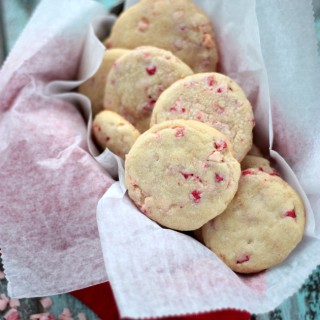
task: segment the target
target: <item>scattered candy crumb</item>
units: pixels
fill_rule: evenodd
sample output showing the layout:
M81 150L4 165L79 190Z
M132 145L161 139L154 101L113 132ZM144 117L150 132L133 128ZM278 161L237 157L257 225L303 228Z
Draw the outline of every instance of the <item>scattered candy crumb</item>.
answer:
M84 313L80 313L77 315L78 319L79 320L86 320L86 317Z
M48 312L44 313L34 314L30 316L30 320L56 320L56 319L53 315Z
M73 320L73 318L71 313L69 309L68 308L64 308L64 309L62 313L62 314L59 315L59 320Z
M0 311L4 311L7 307L9 302L9 300L5 294L1 294L0 299Z
M19 312L15 309L14 308L10 309L4 316L4 319L7 320L18 320L19 318Z
M52 305L52 301L50 297L45 297L40 299L40 304L41 302L42 307L46 309L51 307Z
M11 308L15 308L20 306L20 302L19 299L12 298L12 300L11 298L9 304Z

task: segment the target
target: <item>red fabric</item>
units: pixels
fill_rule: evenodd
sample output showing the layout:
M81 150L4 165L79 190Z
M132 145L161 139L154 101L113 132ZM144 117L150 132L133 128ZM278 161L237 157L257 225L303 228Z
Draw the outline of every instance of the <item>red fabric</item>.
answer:
M119 320L120 318L112 292L111 288L108 282L84 289L71 292L71 294L77 298L85 304L99 316L103 320ZM190 315L186 316L174 317L161 318L161 320L229 320L249 320L251 315L247 312L243 312L231 310L225 310L223 311L211 312L198 315Z

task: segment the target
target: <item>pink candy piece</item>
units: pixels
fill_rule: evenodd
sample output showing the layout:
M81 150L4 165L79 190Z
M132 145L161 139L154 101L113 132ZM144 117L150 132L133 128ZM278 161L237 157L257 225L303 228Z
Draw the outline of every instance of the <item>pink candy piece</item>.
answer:
M210 77L207 77L207 82L208 86L213 86L214 84L214 80L212 76L208 76Z
M30 316L30 320L56 320L56 318L51 314L47 312L45 313L34 314Z
M185 128L183 127L178 127L177 129L176 127L175 137L180 138L178 137L183 137L184 135Z
M148 75L154 75L156 73L157 69L157 67L153 65L151 66L146 67L146 69L145 69Z
M296 214L294 209L290 210L289 210L284 213L285 218L286 217L290 217L295 219L296 218Z
M227 141L222 140L214 142L214 144L215 148L219 151L221 151L227 148L227 143L225 142Z
M10 309L4 316L4 319L7 320L19 320L19 312L15 309L14 308Z
M177 112L177 108L174 106L169 109L171 110L169 111L174 112L172 111Z
M190 177L193 177L193 173L185 173L181 171L180 172L184 177L186 180Z
M52 305L52 301L50 297L45 297L40 299L40 304L41 302L42 307L46 309L51 307Z
M202 191L197 190L193 190L191 193L193 200L194 203L199 203L201 199L201 197Z
M214 103L214 106L213 107L215 112L219 114L221 114L226 110L217 103Z
M222 88L218 88L216 92L218 93L222 93L223 91L223 89Z
M15 308L20 306L20 302L19 299L15 299L14 298L10 299L10 300L9 304L11 308Z
M243 170L242 173L243 176L248 175L255 175L255 172L249 169L245 170Z
M148 27L149 23L149 20L147 18L143 17L142 17L138 23L138 30L141 32L145 32Z
M71 313L69 309L68 308L64 308L63 312L62 313L59 317L59 320L73 320L72 314Z
M148 112L152 112L153 109L156 102L157 101L150 96L148 96L149 101L147 103L143 108L143 110Z
M241 264L250 260L250 256L246 254L243 254L239 256L236 262L237 264Z
M9 300L5 294L1 294L0 299L0 311L4 311L7 307L9 302Z
M78 319L79 320L86 320L86 317L84 313L80 313L77 315Z
M217 173L215 173L215 181L218 182L224 181L224 180L223 176Z

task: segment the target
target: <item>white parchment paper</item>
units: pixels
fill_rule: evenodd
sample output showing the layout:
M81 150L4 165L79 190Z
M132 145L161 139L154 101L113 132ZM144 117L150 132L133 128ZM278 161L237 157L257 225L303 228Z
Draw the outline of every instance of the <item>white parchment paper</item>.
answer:
M98 21L100 26L106 26L115 19L99 18L101 14L105 15L103 8L93 1L79 0L81 1L46 0L41 3L0 71L0 245L6 275L9 281L9 295L16 297L42 296L75 290L107 280L96 223L96 209L98 201L114 181L89 153L86 121L90 121L90 103L86 98L76 93L66 93L93 74L101 62L104 48L95 37L90 23Z
M144 318L196 313L227 308L243 309L253 313L263 313L273 309L285 299L297 291L312 271L320 263L319 234L315 228L315 220L319 220L320 177L318 164L320 159L318 123L310 120L319 118L317 89L311 87L318 78L316 61L315 38L311 31L313 18L310 4L305 6L297 1L261 1L247 0L243 1L195 0L211 17L216 31L221 56L220 71L232 77L243 87L254 107L256 123L255 133L259 145L266 149L274 145L278 152L270 150L282 175L300 194L304 201L307 211L307 223L303 240L284 263L259 274L244 276L237 275L227 267L210 251L189 236L178 232L162 228L139 212L126 195L121 173L119 182L114 184L99 202L97 217L107 272L122 317ZM300 49L308 48L310 59ZM289 33L294 39L285 41ZM281 155L292 165L291 169ZM299 72L306 67L303 73L302 79ZM301 186L302 182L309 200ZM309 199L316 213L312 211ZM306 25L309 33L306 38ZM304 164L308 164L307 171Z

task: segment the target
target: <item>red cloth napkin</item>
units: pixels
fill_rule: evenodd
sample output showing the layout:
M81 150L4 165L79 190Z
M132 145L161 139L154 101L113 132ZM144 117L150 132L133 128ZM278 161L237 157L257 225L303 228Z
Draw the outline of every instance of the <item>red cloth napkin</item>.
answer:
M103 320L119 320L120 317L111 288L109 283L103 283L98 285L93 286L83 289L71 292L72 295L81 301L89 307L93 311ZM249 320L251 316L248 312L232 310L224 310L222 311L210 312L197 315L177 316L161 318L161 320L211 320Z

